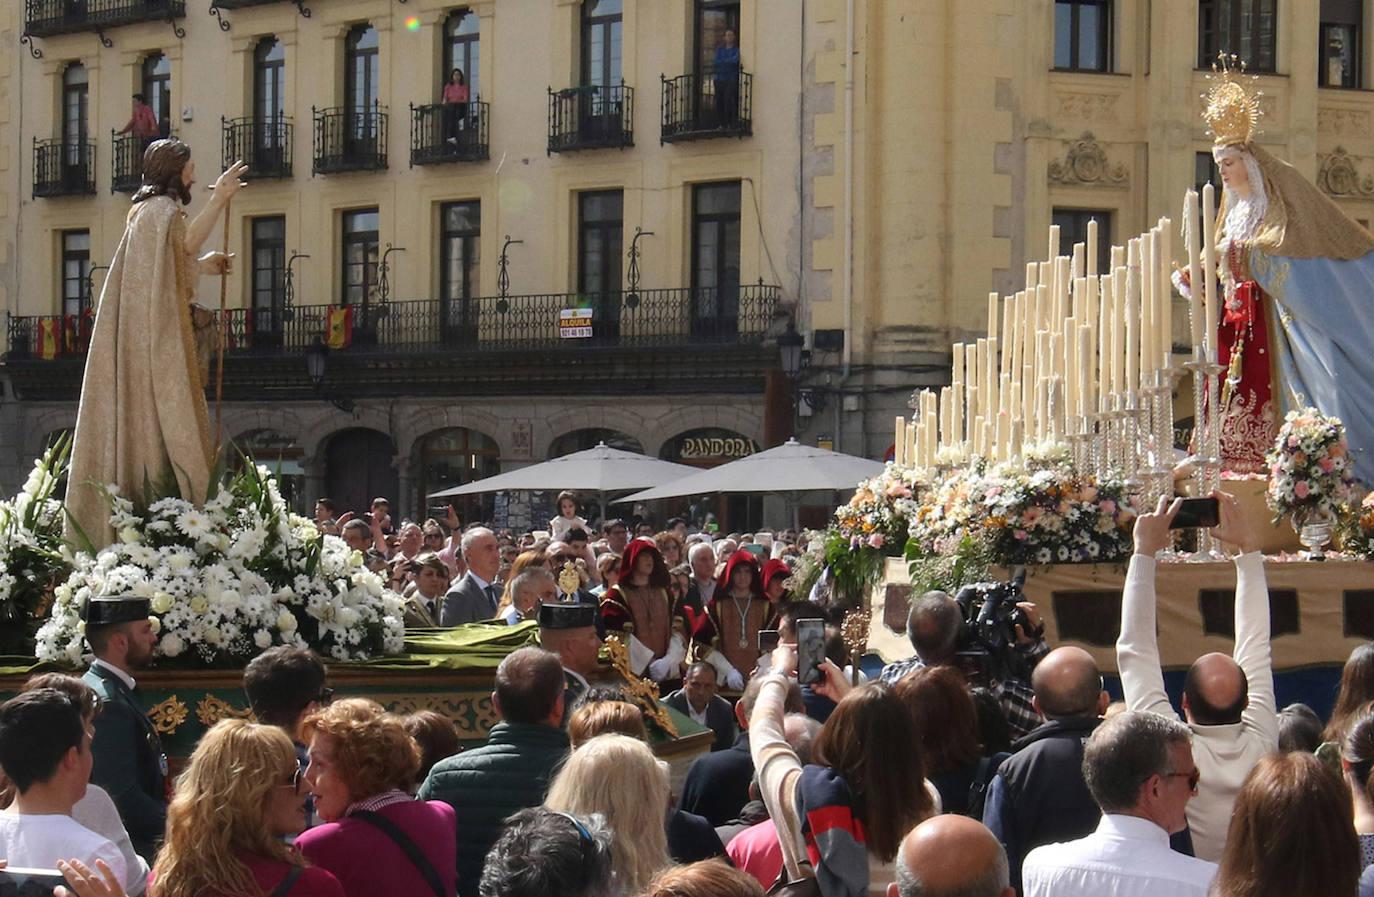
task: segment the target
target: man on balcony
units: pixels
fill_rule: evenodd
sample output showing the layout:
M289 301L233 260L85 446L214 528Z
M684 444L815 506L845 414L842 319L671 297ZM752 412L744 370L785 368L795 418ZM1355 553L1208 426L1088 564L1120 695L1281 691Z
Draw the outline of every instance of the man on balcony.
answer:
M147 103L144 95L136 92L132 97L133 104L131 118L118 133L123 134L130 133L140 141L141 151L146 149L154 141L160 137L160 127L153 109Z
M722 43L716 48L713 63L714 95L718 126L724 127L734 123L738 115L739 98L740 52L736 44L736 33L728 28L722 35Z

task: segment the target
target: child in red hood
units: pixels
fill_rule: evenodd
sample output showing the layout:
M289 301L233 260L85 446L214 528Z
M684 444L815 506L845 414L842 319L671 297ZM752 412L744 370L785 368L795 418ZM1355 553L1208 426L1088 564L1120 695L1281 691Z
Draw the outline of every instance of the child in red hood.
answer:
M714 594L698 617L693 633L693 653L696 658L713 664L727 690L743 690L746 677L754 671L759 657L758 632L768 627L773 611L763 592L763 576L758 559L748 550L738 550L730 558L717 584Z
M658 682L680 679L687 652L688 619L681 601L672 597L669 588L671 576L662 556L652 539L640 537L631 541L623 554L618 582L603 593L600 604L600 613L608 633L617 633L628 642L632 668L639 674Z

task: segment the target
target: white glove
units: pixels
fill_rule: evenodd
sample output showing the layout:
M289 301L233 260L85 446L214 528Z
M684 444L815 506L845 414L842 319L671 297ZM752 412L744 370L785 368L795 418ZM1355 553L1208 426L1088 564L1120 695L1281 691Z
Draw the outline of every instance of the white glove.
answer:
M1186 299L1191 299L1191 286L1183 282L1183 273L1185 269L1177 269L1172 272L1170 279L1172 284L1182 297Z
M670 659L676 664L680 664L685 661L687 653L687 648L686 643L683 637L680 633L674 633L672 637L664 658L666 660Z
M670 679L675 678L680 667L680 661L675 662L670 654L649 664L648 671L648 678L657 683Z
M745 683L740 673L732 667L727 674L725 682L727 689L733 691L741 691L745 688Z
M646 646L632 633L629 637L629 655L631 670L641 676L653 659L653 651Z

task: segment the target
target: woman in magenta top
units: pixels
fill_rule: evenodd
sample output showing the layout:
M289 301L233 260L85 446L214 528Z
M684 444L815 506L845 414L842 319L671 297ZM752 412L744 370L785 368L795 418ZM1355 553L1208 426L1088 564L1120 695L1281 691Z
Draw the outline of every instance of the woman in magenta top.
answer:
M278 728L235 719L222 720L202 737L177 783L176 792L167 812L166 841L158 854L148 889L149 897L223 897L227 895L261 894L265 897L344 897L345 891L333 874L308 865L284 838L304 829L306 789L291 738Z
M449 79L444 85L442 93L442 106L445 136L449 142L456 143L458 139L458 131L461 123L466 120L470 93L466 78L461 69L455 68L450 73Z
M306 776L314 794L316 815L325 822L298 836L296 846L310 862L336 875L347 897L454 897L457 889L457 829L454 808L441 801L416 801L408 792L420 764L419 750L399 717L387 713L376 703L359 698L334 703L305 719L304 732L310 744Z

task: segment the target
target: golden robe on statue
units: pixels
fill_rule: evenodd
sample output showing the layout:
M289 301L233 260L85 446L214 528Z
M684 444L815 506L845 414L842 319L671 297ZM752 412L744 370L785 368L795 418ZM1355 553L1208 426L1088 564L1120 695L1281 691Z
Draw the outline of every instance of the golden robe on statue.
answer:
M205 503L213 459L205 395L206 373L197 353L191 306L199 267L193 251L186 246L186 218L175 198L160 194L133 205L128 217L126 230L114 254L100 298L86 364L72 452L67 504L78 545L82 534L98 549L113 542L105 484L117 485L122 495L136 501L168 495L174 482L177 495L198 505Z

